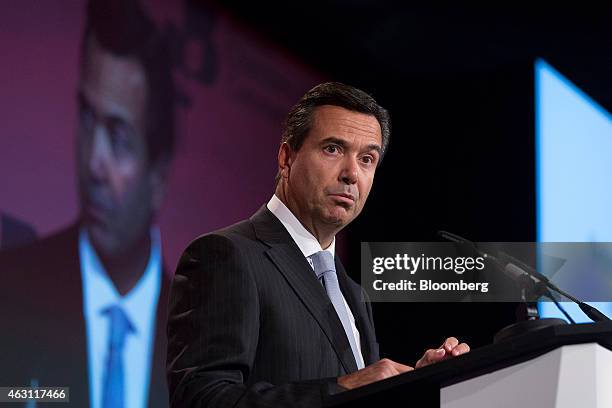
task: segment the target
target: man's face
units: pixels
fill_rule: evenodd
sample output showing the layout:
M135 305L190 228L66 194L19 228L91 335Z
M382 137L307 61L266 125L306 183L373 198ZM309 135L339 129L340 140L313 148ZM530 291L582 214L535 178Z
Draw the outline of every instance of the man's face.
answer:
M101 48L94 39L90 38L81 72L78 94L79 113L78 140L78 176L82 218L93 245L100 254L109 257L127 251L147 234L153 214L159 204L161 192L161 181L158 174L149 164L145 131L145 109L147 97L147 86L146 77L141 65L134 59L118 57Z
M314 225L325 224L340 228L348 224L361 212L371 189L377 164L380 159L382 136L379 121L373 116L355 112L337 106L326 105L315 108L312 126L301 147L297 152L289 152L289 166L282 167L281 174L288 176L287 185L288 194L297 207L298 219Z

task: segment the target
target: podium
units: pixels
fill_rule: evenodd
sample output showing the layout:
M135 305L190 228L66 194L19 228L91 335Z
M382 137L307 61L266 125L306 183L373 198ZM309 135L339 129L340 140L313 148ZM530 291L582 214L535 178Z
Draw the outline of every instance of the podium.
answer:
M365 406L378 408L399 406L408 407L477 408L483 407L510 408L605 408L612 407L612 322L551 326L477 349L467 354L356 389L332 396L326 406L341 407L358 407Z

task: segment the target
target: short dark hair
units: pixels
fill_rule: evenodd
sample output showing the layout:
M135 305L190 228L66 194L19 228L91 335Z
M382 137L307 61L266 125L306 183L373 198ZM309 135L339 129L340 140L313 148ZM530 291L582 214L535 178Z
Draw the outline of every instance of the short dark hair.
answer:
M174 153L175 137L175 89L172 73L172 62L171 55L167 42L147 14L138 0L89 0L87 8L87 20L81 50L81 66L84 66L90 41L93 39L105 50L119 57L135 59L142 67L146 77L147 93L145 128L145 137L148 149L148 157L151 164L170 159Z
M391 129L390 117L388 111L378 104L372 96L357 88L337 82L327 82L318 85L308 91L289 112L284 123L284 129L281 139L281 143L287 143L293 151L298 151L301 147L312 126L314 108L325 105L339 106L348 110L374 116L380 124L382 136L382 141L380 163L388 147ZM280 172L276 178L277 184L280 178Z

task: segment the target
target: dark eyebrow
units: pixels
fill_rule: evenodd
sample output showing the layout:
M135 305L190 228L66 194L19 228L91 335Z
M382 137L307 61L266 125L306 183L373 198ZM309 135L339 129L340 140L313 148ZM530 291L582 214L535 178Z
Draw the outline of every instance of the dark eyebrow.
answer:
M338 145L344 148L346 147L346 142L343 140L339 138L333 137L329 137L324 139L321 141L321 144L333 143Z
M329 137L322 140L321 144L333 143L338 145L343 148L346 148L346 143L347 142L342 139L335 137ZM371 144L367 146L367 151L375 151L380 155L378 156L382 155L382 149L379 145L375 144Z
M380 155L378 156L382 155L382 149L379 145L375 144L371 144L366 147L368 147L368 151L374 150L375 151Z

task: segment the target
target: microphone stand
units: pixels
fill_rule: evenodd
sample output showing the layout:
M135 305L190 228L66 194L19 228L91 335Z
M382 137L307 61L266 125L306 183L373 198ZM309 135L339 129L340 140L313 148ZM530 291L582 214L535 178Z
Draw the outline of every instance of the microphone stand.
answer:
M502 252L501 257L503 262L493 256L486 254L496 267L519 283L521 294L521 302L517 308L517 322L503 328L494 335L494 344L524 334L551 326L567 324L565 320L558 318L540 318L537 309L537 303L530 300L545 296L553 300L558 307L569 317L565 311L561 308L551 292L552 290L575 302L584 313L595 322L611 320L608 317L595 308L579 300L556 286L545 276L509 255ZM444 231L439 231L438 235L446 240L462 244L467 244L479 255L485 255L474 243L460 236Z
M516 314L517 322L507 326L498 331L494 336L493 343L496 344L524 334L539 330L547 327L568 324L565 320L558 318L540 318L537 307L537 303L530 300L536 299L542 296L548 297L554 300L554 297L544 282L540 281L536 283L529 275L524 274L516 280L519 284L521 293L521 300L516 309Z

